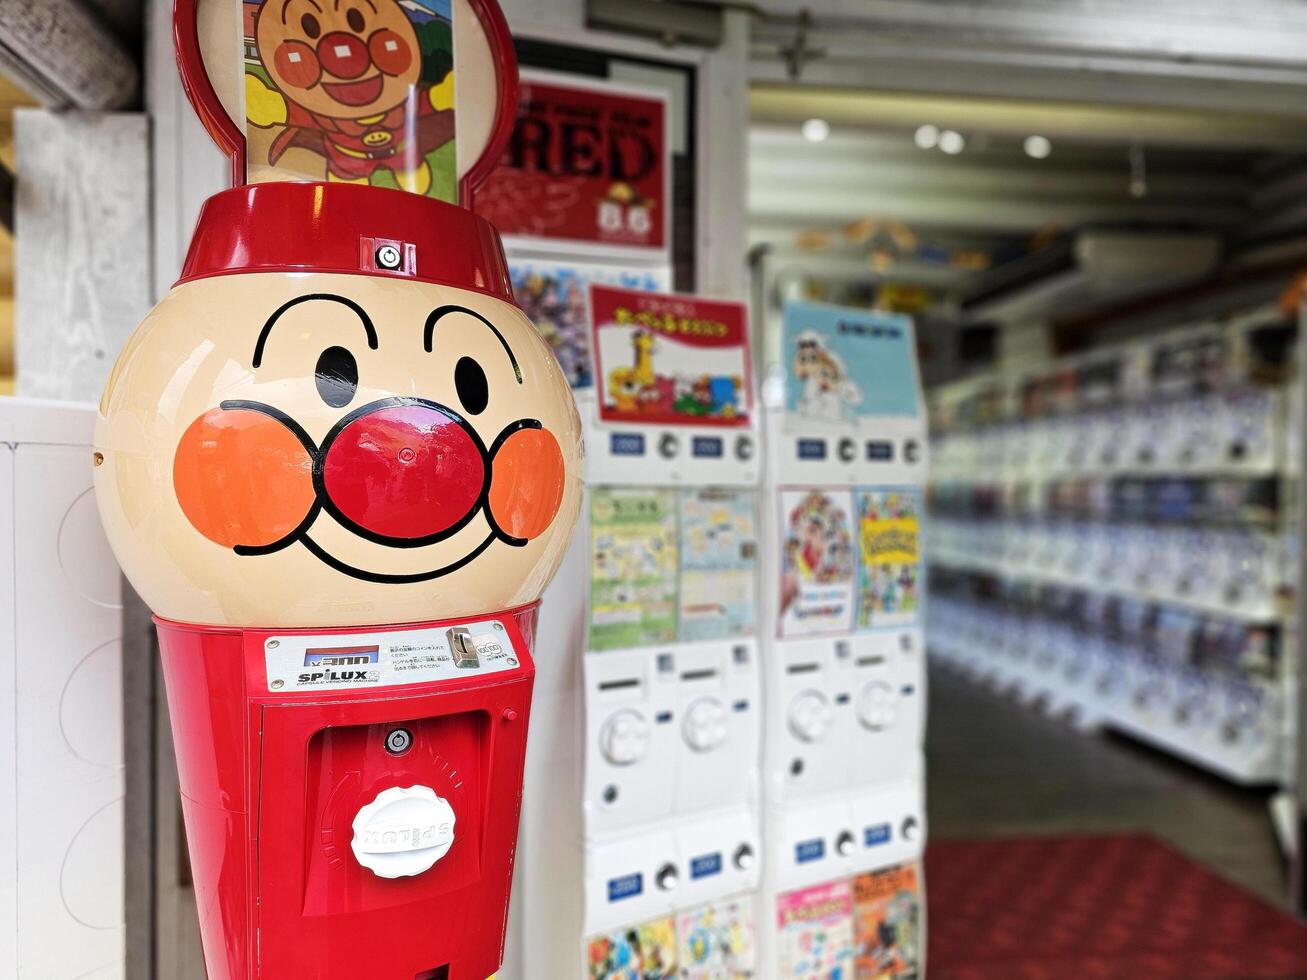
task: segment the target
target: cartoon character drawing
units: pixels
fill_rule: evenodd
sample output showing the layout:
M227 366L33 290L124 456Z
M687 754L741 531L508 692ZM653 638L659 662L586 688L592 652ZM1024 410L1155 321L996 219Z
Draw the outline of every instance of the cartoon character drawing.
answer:
M644 330L636 330L631 337L634 351L634 362L633 373L635 379L641 387L651 386L655 383L656 377L653 368L653 353L655 349L655 341L653 335Z
M440 0L333 0L266 0L253 6L253 40L259 58L248 66L245 76L247 119L257 129L278 130L267 151L266 163L275 167L292 148L304 148L324 159L326 180L396 186L423 195L452 196L452 190L435 176L452 174L452 151L455 129L452 33L448 19L436 11Z
M797 338L793 367L795 377L803 388L798 407L799 414L810 418L834 421L849 421L854 419L857 407L864 398L860 388L850 380L843 363L837 354L828 349L823 339L814 331L806 331Z
M634 370L630 368L616 368L609 373L609 392L617 411L626 414L635 413L639 405L638 398L640 387L637 381Z

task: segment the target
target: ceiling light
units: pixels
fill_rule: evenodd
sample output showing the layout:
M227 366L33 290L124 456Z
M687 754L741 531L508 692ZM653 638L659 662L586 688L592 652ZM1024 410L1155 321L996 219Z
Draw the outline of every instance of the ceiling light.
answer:
M1051 154L1052 148L1051 142L1048 138L1038 135L1030 135L1024 142L1024 150L1027 155L1035 159L1045 159Z
M811 118L804 122L801 129L803 137L813 143L823 142L830 136L831 128L826 120L819 118Z
M945 130L939 134L938 146L941 151L950 155L960 154L965 149L966 141L962 134L952 130Z
M940 133L939 128L933 125L927 124L917 128L914 136L914 140L917 146L924 150L934 149L939 144Z

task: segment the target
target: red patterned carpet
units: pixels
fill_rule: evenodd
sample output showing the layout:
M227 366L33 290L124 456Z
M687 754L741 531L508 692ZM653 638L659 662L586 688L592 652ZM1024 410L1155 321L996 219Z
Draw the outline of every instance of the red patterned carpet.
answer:
M1304 980L1307 976L1307 928L1272 906L1224 880L1154 838L1143 835L932 842L926 864L930 980Z

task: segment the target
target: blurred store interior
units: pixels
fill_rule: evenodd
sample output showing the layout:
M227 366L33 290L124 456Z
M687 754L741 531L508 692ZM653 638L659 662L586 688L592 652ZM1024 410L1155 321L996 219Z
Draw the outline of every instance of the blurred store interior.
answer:
M1307 10L1293 0L503 0L518 59L527 77L656 93L667 112L667 240L655 260L599 244L570 257L634 269L620 284L747 303L760 408L791 367L787 303L832 304L911 320L924 407L929 472L921 498L919 568L911 573L925 597L923 964L890 958L856 977L997 980L1023 977L1307 978L1307 649L1300 633L1304 342L1299 327L1307 285ZM83 406L88 441L93 411L122 345L177 277L201 202L230 183L230 168L193 115L174 70L171 0L52 0L0 9L0 395ZM10 936L29 922L42 950L0 944L17 977L197 980L204 976L162 677L148 612L109 564L108 590L76 586L110 620L68 640L79 652L25 709L22 680L0 710L60 733L69 746L68 775L93 795L67 804L78 813L66 853L96 856L82 903L63 867L27 866L0 905ZM588 751L534 777L529 758L518 875L501 980L555 980L563 976L532 950L533 803ZM544 599L544 634L569 636L576 649L538 656L540 692L580 691L583 625L556 627L569 593L583 618L586 566L572 557ZM20 723L0 826L34 834L34 812L23 777L46 764ZM0 579L15 623L9 657L17 666L46 625L25 626L22 574ZM517 281L518 299L548 338L562 321L548 323L539 274ZM534 751L575 721L565 708L533 720ZM766 962L713 976L846 977L848 972L785 973ZM558 257L509 234L509 267ZM766 661L770 628L761 604L752 631ZM89 475L41 478L89 494ZM758 911L758 930L783 932L773 910ZM83 774L84 744L110 745ZM539 818L582 825L582 807ZM775 487L794 482L762 474L764 511ZM95 692L70 679L92 662ZM25 497L8 506L11 542ZM55 565L79 565L60 543ZM576 880L545 883L544 890L582 887Z

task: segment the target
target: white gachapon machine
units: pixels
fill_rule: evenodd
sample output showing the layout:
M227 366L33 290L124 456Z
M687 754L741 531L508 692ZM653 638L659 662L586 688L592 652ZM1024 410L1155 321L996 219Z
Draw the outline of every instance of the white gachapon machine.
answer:
M926 472L926 424L910 318L805 303L787 304L782 341L783 373L765 385L767 462L764 492L763 625L766 699L764 747L764 879L761 903L762 977L787 978L918 977L924 950L920 866L925 831L923 803L925 684L920 537Z
M569 630L576 667L542 679L528 768L518 894L523 978L740 978L757 976L755 898L760 878L761 667L758 648L758 486L762 467L745 305L592 285L591 292L596 388L578 398L586 432L588 532L576 536L554 590L567 589L577 622L546 618L542 631ZM585 590L588 608L582 617L577 593Z

